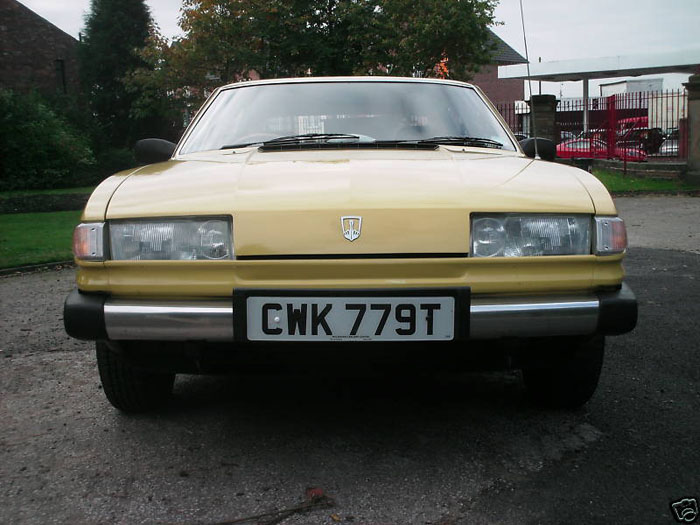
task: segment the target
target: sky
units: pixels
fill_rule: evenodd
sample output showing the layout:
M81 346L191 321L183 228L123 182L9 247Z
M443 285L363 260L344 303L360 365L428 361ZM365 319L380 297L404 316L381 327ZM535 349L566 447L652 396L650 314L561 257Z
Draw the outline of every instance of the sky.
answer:
M590 58L669 51L681 49L700 49L700 0L523 0L529 54L531 62L536 62L540 56L543 61ZM25 5L76 38L83 25L83 17L89 9L90 0L19 0ZM495 12L496 20L503 23L491 29L525 57L519 6L519 0L501 0ZM145 0L164 36L172 38L181 34L177 22L180 0ZM550 83L542 82L542 92L569 97L580 96L582 91L581 82ZM664 78L664 89L679 89L689 76L680 74L651 75ZM590 95L597 94L599 81L590 81ZM539 85L533 84L533 91L538 92Z
M523 0L525 24L530 62L563 60L639 54L688 49L700 49L700 0ZM504 23L493 28L494 32L525 57L519 0L501 0L495 12L496 20ZM559 95L561 90L564 97L582 96L582 82L568 82L562 83L542 82L542 92ZM680 89L689 76L684 74L649 75L637 78L664 78L663 89ZM622 78L590 82L590 95L599 94L599 83L626 79ZM538 93L538 87L533 82L533 92Z

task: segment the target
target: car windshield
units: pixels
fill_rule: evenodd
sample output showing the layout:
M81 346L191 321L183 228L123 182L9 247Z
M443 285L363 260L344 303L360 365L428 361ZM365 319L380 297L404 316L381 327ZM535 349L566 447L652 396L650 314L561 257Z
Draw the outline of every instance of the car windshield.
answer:
M313 82L253 85L221 90L189 133L181 149L181 154L261 143L283 137L286 144L297 135L299 143L324 141L330 143L416 141L438 139L434 142L457 143L463 136L464 144L515 150L513 143L500 123L474 89L466 86L424 82L374 82L351 81L347 82Z

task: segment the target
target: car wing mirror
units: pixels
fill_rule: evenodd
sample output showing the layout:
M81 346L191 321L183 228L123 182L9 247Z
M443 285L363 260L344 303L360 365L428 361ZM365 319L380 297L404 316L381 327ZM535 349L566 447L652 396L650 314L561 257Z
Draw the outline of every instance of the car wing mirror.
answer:
M135 159L142 164L150 164L169 160L173 155L177 145L164 139L151 138L139 140L134 147Z
M554 141L547 139L538 137L536 138L528 138L520 141L519 143L525 155L531 158L535 158L535 140L537 143L537 148L540 158L547 161L554 161L556 158L556 146Z

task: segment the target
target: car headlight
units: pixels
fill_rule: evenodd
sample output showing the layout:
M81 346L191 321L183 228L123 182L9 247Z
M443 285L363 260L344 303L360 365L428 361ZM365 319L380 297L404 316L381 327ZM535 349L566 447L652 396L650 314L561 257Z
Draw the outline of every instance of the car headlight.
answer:
M564 255L582 255L591 253L591 215L527 214L473 214L471 218L471 256L476 257L506 257Z
M231 223L230 219L201 217L192 219L114 220L109 222L109 233L111 253L111 259L116 260L225 260L233 258Z

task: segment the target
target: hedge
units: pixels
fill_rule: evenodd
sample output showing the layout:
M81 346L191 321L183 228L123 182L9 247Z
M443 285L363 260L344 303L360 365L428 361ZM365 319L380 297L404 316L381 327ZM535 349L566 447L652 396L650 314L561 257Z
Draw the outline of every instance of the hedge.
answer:
M7 90L0 90L0 149L2 156L0 163L0 191L23 189L34 189L53 188L74 186L90 176L96 168L96 160L87 134L78 130L54 110L36 93L22 94Z

